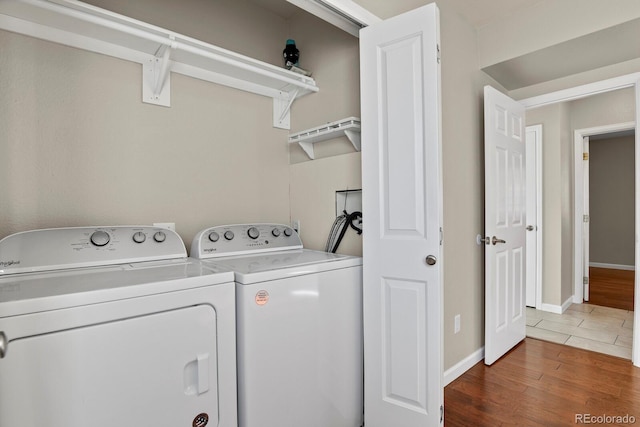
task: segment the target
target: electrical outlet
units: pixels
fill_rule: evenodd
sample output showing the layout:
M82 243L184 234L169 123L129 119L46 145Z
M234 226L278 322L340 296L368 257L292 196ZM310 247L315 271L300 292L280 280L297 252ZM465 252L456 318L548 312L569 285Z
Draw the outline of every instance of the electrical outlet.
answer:
M296 220L298 219L292 221L292 227L299 235L300 233L300 220Z
M153 226L168 229L174 231L175 231L175 223L154 223Z
M461 315L459 314L454 317L454 333L456 334L460 332Z

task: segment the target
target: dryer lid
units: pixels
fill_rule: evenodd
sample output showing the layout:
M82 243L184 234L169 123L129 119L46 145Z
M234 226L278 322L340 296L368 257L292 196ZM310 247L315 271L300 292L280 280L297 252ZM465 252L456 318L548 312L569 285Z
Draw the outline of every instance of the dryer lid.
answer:
M198 260L187 258L157 262L145 262L114 266L82 268L43 272L17 274L0 276L0 317L37 312L146 296L227 283L233 283L234 277L233 272L220 266L205 266Z

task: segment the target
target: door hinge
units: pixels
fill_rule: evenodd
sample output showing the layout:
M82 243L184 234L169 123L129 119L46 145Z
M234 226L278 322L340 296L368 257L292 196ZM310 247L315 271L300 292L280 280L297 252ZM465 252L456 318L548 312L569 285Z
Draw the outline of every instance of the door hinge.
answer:
M589 284L589 277L583 276L583 284L585 285Z
M443 405L440 405L440 423L444 422L443 421L444 413L444 409Z
M589 154L588 152L584 152L583 155L583 160L589 160Z
M441 53L439 44L436 45L437 53L437 63L440 64L441 62Z
M439 229L440 235L440 239L439 243L441 247L443 244L443 229L441 226Z
M590 216L588 215L583 215L583 222L585 223L589 223L590 221Z

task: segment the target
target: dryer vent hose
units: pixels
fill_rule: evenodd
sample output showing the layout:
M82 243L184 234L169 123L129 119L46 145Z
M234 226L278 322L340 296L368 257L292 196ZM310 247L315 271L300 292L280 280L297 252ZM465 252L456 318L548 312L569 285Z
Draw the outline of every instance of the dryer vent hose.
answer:
M349 227L355 230L359 235L362 234L362 228L358 227L354 222L357 222L360 226L362 217L362 213L358 211L355 211L349 214L343 209L343 215L338 216L335 220L333 224L324 250L327 252L335 253L337 250L345 234Z

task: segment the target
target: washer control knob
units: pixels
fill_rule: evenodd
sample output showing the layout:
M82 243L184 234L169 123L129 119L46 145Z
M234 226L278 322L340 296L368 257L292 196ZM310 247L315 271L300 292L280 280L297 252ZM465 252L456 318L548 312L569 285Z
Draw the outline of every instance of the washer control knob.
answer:
M140 232L136 232L133 236L133 241L137 243L142 243L146 240L146 236L144 233Z
M247 232L248 236L252 239L256 239L258 238L260 234L259 230L255 227L250 227Z
M100 247L104 246L108 244L110 240L110 237L108 233L104 231L98 230L100 231L96 231L90 236L90 240L93 245Z
M230 230L229 230L224 233L224 235L225 239L230 241L231 240L234 238L234 233Z
M165 241L166 239L166 235L164 232L160 231L159 231L155 233L153 237L156 242L161 243Z
M293 234L293 230L290 228L285 228L284 233L285 236L289 237Z
M214 243L218 241L220 237L218 233L214 231L215 232L211 232L208 236L209 240Z
M281 233L279 229L275 228L274 228L271 233L274 237L279 237Z

